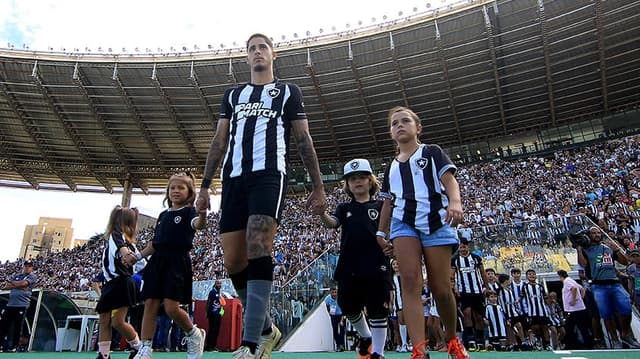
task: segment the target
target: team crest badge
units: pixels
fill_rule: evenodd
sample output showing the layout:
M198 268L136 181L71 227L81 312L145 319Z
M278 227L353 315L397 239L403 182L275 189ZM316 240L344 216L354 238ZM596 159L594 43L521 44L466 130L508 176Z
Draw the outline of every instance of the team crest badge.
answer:
M359 166L359 162L358 161L354 161L352 162L351 162L350 166L352 169L353 170L357 170Z
M417 159L416 162L417 166L424 170L427 165L428 161L426 158L419 158L421 159Z
M280 94L280 90L277 88L272 88L268 90L268 95L272 98L276 98Z
M174 222L177 224L179 224L180 223L182 219L181 216L177 216L174 218Z
M369 209L368 211L368 215L371 220L376 220L378 218L379 214L379 212L375 209Z
M348 218L352 216L352 214L350 211L346 213L346 217Z

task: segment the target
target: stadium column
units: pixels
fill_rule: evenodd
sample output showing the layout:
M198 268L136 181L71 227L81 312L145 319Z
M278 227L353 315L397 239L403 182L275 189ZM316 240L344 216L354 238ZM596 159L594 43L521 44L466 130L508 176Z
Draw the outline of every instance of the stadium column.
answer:
M121 204L122 207L129 207L131 202L132 191L132 187L133 187L131 182L128 178L124 181L124 185Z

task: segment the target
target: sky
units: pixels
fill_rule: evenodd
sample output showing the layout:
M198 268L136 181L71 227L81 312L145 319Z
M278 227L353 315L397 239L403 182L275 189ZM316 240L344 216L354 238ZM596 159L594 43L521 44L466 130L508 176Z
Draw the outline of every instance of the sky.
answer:
M308 32L312 35L326 34L366 26L425 12L458 0L435 0L429 1L401 0L392 1L330 0L317 1L299 0L258 1L186 0L176 1L154 0L0 0L0 48L62 51L76 48L80 51L113 48L115 52L133 53L135 48L144 49L195 48L206 49L211 44L213 48L241 46L252 33L261 32L273 37L276 42L294 39L294 33L301 39ZM86 239L97 233L103 233L110 210L121 201L121 193L107 194L46 190L18 189L0 186L0 197L2 201L0 212L0 227L3 231L0 241L0 261L13 260L17 258L25 226L38 223L39 217L72 218L75 238ZM162 209L162 195L133 195L131 205L136 206L144 213L155 217Z

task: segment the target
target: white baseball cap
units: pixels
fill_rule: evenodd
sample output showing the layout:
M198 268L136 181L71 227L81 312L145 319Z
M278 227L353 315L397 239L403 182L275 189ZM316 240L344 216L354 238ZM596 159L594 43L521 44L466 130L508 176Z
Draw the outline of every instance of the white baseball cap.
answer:
M343 180L349 175L355 173L363 173L372 174L372 170L369 161L365 159L354 159L344 164L344 169Z

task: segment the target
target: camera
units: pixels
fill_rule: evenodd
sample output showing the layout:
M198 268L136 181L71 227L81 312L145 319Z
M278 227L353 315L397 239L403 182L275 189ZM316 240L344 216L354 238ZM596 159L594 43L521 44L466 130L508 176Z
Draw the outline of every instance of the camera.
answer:
M591 240L588 234L589 233L588 229L586 229L576 232L571 232L568 234L568 238L571 243L573 248L577 248L579 246L584 248L589 247Z

